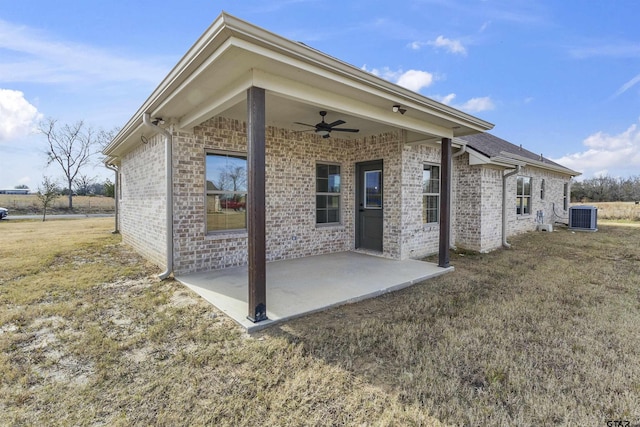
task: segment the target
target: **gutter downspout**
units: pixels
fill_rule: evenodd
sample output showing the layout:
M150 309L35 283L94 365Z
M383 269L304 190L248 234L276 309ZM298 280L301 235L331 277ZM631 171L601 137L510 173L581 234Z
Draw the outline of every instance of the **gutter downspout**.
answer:
M119 234L119 178L118 169L115 165L109 164L105 164L105 167L115 172L114 188L115 210L115 227L111 234Z
M157 276L162 280L166 279L173 271L173 201L172 156L172 134L168 131L152 123L149 113L143 113L143 124L153 130L162 134L165 138L165 154L166 176L166 192L167 196L166 221L166 270Z
M467 147L466 145L462 145L460 149L455 153L452 156L452 158L455 158L460 156L466 152Z
M503 197L502 204L502 245L506 248L511 248L511 245L507 241L507 234L506 230L507 226L507 197L506 184L507 178L516 174L520 172L522 166L517 165L515 170L503 175L502 184L502 193Z

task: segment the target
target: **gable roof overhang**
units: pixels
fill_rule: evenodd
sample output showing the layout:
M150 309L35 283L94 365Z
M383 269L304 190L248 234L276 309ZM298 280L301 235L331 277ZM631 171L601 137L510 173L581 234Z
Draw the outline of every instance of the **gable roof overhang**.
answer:
M348 139L377 134L393 129L404 129L406 142L434 141L486 131L492 128L492 124L406 89L300 43L289 40L248 23L223 12L197 41L123 127L116 137L104 150L108 163L140 143L144 128L142 118L145 113L168 120L178 129L191 129L208 119L217 115L246 121L246 92L249 87L256 86L266 89L266 123L270 125L295 130L307 130L293 122L317 123L320 118L317 111L327 110L330 121L340 118L346 121L348 127L361 129L359 134L340 134L340 138ZM400 105L407 110L405 114L393 113L392 105Z
M489 133L485 132L480 134L470 135L455 139L454 141L465 144L469 153L469 165L492 165L497 167L510 168L529 166L547 170L574 177L580 175L581 173L565 167L551 160L544 157L540 154L536 154L528 150Z
M528 166L534 167L547 170L574 177L581 175L581 173L554 163L550 163L543 158L542 160L536 160L506 152L502 152L498 155L490 157L473 148L467 144L467 151L469 154L469 165L490 165L498 167L510 169L519 166L523 167Z

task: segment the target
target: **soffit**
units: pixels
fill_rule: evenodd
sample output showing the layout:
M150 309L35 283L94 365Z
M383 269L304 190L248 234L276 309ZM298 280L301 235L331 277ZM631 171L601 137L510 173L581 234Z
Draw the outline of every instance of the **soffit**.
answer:
M408 141L468 135L491 128L491 124L402 88L301 44L287 40L224 13L193 46L130 120L105 151L108 155L119 155L138 143L143 132L142 115L149 112L152 117L161 117L179 127L190 129L209 118L219 115L244 121L246 117L246 89L251 86L263 87L267 91L266 124L294 130L308 129L293 122L301 122L313 125L320 121L319 110L328 110L327 122L341 119L348 123L342 126L361 129L357 134L340 133L339 138L358 138L395 129L405 129ZM392 113L391 109L394 104L399 104L408 111L404 114Z

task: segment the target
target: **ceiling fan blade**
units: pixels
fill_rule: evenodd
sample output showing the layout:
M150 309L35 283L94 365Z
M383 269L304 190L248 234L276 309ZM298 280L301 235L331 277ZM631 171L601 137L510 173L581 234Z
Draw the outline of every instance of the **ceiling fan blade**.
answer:
M355 133L359 132L359 129L341 128L332 128L332 132L333 131L350 132Z
M346 122L342 120L337 120L331 123L326 125L327 126L331 128L335 126L342 125L340 124L345 124Z
M313 125L300 122L294 122L294 124L297 124L311 127L315 128L316 126L317 125Z

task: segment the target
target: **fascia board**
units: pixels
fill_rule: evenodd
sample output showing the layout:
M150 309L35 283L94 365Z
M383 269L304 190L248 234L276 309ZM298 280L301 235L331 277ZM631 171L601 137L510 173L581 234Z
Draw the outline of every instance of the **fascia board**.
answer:
M521 156L514 154L504 152L500 153L509 158L512 158L516 160L520 160L530 165L543 169L545 169L565 174L575 176L581 175L581 173L562 166L555 165L531 159Z
M482 154L468 146L467 147L467 151L469 154L469 165L490 165L508 168L512 168L518 165L523 166L526 164L524 163L500 156L494 157L488 157Z
M286 98L301 102L312 103L318 105L330 105L332 109L377 122L390 126L430 135L448 138L453 138L453 130L449 128L397 114L386 109L384 110L350 97L328 92L325 90L258 70L253 70L253 81L256 86L264 88Z
M268 33L272 36L271 40L261 39L262 43L256 43L255 39L248 40L234 37L234 45L263 56L291 65L300 69L387 99L393 103L398 103L406 108L432 115L472 129L478 132L489 130L493 128L493 124L450 107L399 86L358 68L299 43L292 42L274 34Z

